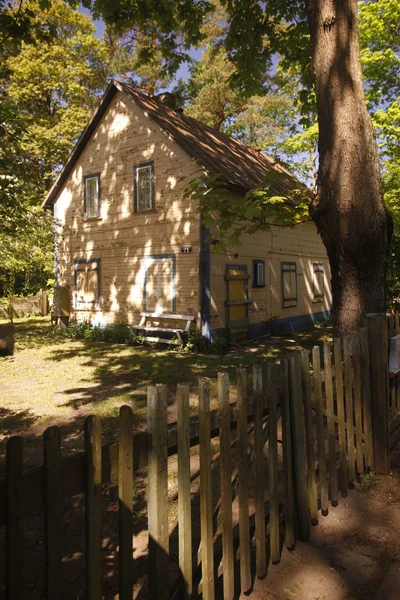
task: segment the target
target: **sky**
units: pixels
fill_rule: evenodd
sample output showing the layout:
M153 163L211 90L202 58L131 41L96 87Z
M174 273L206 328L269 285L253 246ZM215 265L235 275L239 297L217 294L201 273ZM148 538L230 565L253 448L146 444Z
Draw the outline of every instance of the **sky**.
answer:
M167 88L168 89L172 89L177 81L181 78L186 81L189 77L189 63L183 63L177 72L175 78ZM104 21L102 19L92 20L96 28L96 34L99 39L103 35L105 27ZM189 52L189 54L193 59L198 60L200 57L203 51L199 49L192 48ZM80 6L78 11L91 17L91 12L87 9L81 6Z

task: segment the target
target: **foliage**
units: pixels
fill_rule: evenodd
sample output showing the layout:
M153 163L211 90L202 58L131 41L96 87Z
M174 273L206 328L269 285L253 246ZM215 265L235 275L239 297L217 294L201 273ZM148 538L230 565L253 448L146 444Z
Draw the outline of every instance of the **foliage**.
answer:
M106 26L104 37L110 56L110 71L136 87L152 96L161 89L169 85L174 67L164 60L160 46L161 41L157 24L149 24L145 30L135 27L122 32L118 31L113 25ZM143 62L143 55L148 55L147 60Z
M25 29L14 39L11 35L1 47L0 58L0 71L3 76L0 85L0 293L33 292L45 286L53 267L53 221L41 213L39 207L56 174L66 159L86 124L106 85L107 55L105 44L95 37L95 29L90 18L79 13L63 1L41 2L37 0L27 0L23 5ZM0 15L16 23L22 17L18 5L2 5Z
M207 176L200 176L191 181L185 191L185 196L194 198L197 202L198 211L202 214L203 224L211 230L213 249L217 251L224 251L228 245L239 245L242 234L251 234L257 231L268 231L272 225L279 225L283 227L291 227L310 220L308 212L309 198L308 190L286 171L276 171L270 170L258 187L247 192L244 197L240 194L236 195L228 192L227 186L219 175ZM284 195L278 195L273 191L275 185L280 181L289 183L293 190Z
M116 344L130 344L135 341L135 337L129 327L124 325L116 325L104 327L97 326L93 326L89 323L71 323L63 333L67 337L74 339L92 341L96 342L101 341Z
M189 333L184 348L184 352L207 354L225 354L229 348L229 342L227 336L223 335L215 335L209 343L204 337L200 331L194 331Z

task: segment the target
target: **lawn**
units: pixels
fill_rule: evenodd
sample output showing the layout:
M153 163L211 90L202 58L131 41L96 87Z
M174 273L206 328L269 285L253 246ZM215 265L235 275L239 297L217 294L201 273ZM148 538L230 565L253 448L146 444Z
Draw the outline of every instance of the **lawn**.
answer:
M41 436L45 428L55 424L60 426L63 439L62 445L65 454L82 449L82 427L85 417L90 414L101 417L103 441L111 441L116 434L118 413L121 405L130 404L134 411L136 429L143 429L146 425L146 390L148 385L162 383L167 385L169 404L169 421L175 420L174 396L177 383L185 382L190 384L192 412L196 411L196 391L198 377L205 376L215 380L219 370L228 370L233 382L236 367L247 367L267 359L277 359L285 352L298 348L300 344L309 348L327 334L325 330L316 330L312 333L281 338L267 338L250 346L236 348L224 356L198 355L170 350L73 340L60 336L51 328L49 318L35 318L16 319L16 340L14 357L0 357L0 471L2 467L6 440L10 435L23 434L25 438L25 454L27 466L41 462ZM214 407L216 404L216 385L214 381L211 386Z

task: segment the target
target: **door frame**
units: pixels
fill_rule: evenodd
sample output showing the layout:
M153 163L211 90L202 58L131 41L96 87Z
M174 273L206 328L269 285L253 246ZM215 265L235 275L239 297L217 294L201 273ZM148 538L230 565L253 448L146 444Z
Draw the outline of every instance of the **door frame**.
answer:
M248 327L250 323L248 315L249 300L248 295L249 290L248 281L249 281L248 266L241 264L226 264L225 267L226 291L226 300L225 304L227 309L226 316L227 314L226 321L228 330L229 329L244 327ZM245 286L245 300L243 303L245 306L245 318L240 320L231 321L230 316L230 307L229 288L229 284L230 280L228 279L229 271L232 268L240 270L243 270L243 275L247 276L244 280Z

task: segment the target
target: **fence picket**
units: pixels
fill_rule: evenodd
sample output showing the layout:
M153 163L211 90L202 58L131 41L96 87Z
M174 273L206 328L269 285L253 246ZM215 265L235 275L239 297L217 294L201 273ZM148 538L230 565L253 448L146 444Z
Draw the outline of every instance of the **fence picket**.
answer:
M338 421L339 444L340 458L340 486L342 498L343 497L347 496L348 484L348 473L347 464L346 441L345 412L344 401L343 378L342 350L341 347L341 340L335 337L334 342L335 377L336 401L337 405Z
M62 554L61 550L62 528L62 513L61 452L61 447L60 430L56 427L50 427L44 431L43 439L44 461L44 510L45 532L45 557L46 600L58 600L60 594L61 566Z
M338 485L337 474L335 433L334 406L332 376L331 353L331 345L325 341L323 346L324 354L324 364L325 386L326 399L327 419L328 440L329 458L330 489L331 497L331 502L332 506L337 506L338 502Z
M325 441L325 431L323 409L322 380L321 375L320 354L320 350L318 346L314 346L312 351L313 363L313 377L316 411L317 433L318 457L319 485L320 490L321 508L323 515L327 515L329 502L326 464Z
M264 490L264 456L263 419L263 405L264 401L263 394L263 380L262 367L259 365L253 365L253 372L254 417L254 443L255 465L255 530L256 552L256 573L259 578L265 577L267 566L266 558L265 521Z
M201 531L201 551L202 573L201 592L204 600L214 600L215 595L214 586L214 559L213 554L212 505L211 456L210 423L210 381L204 377L199 380L199 437L200 459L200 509Z
M133 527L133 412L130 406L125 405L120 407L119 418L119 471L118 484L119 506L119 594L120 600L132 600L133 584L133 559L132 555L133 549L132 545Z
M231 457L230 432L230 413L229 390L229 377L227 372L220 372L218 376L219 423L220 429L220 471L222 539L223 593L224 600L232 600L234 593L234 564L233 541L232 518L232 495L231 474L232 470Z
M167 431L167 393L165 385L148 386L148 431L150 438L148 465L148 524L149 546L148 556L149 566L149 599L154 600L160 600L169 598L169 580L168 573L169 551L168 518L168 454Z
M318 508L316 484L315 471L314 444L311 399L310 372L309 359L309 352L306 350L301 350L301 366L303 390L305 421L306 444L307 462L307 473L308 493L310 516L313 524L318 524Z
M251 588L250 537L249 508L248 453L247 414L248 413L247 398L247 384L246 369L240 367L237 371L237 399L238 421L238 491L239 513L239 531L240 553L240 568L241 590L246 593Z
M85 579L86 600L101 600L101 434L99 417L91 416L85 420L84 432L85 442L86 474L85 505L85 525L86 539L85 558L86 562Z
M359 473L363 473L364 469L363 458L363 441L362 422L361 377L361 367L360 344L360 338L358 333L353 333L352 337L353 355L354 394L354 403L356 432L356 449L357 471Z
M290 391L289 382L289 360L286 358L280 361L280 380L281 402L282 426L283 464L283 471L284 479L283 483L284 489L285 540L285 544L288 549L292 549L295 544L294 511L293 467L290 412L290 402L289 395Z
M298 534L300 540L307 540L311 532L309 516L307 479L307 463L305 443L305 428L302 395L302 385L299 355L297 354L291 358L291 414L293 427L293 443L295 486L298 523Z
M277 389L276 366L273 362L268 362L268 387L269 409L269 489L270 535L270 552L272 564L280 562L280 542L279 519L278 473L277 438Z
M188 385L179 384L177 388L177 419L178 441L178 516L179 538L179 563L181 580L180 583L180 599L187 600L192 596L192 540L191 517L190 445L190 438L189 389Z
M5 576L6 592L5 596L7 600L23 600L24 594L23 582L24 548L23 505L24 490L23 489L23 438L18 436L13 436L7 441L6 462L6 487L7 491L6 504L6 569Z
M350 338L347 334L343 339L344 368L345 372L345 397L346 411L347 433L348 464L349 482L354 482L356 475L355 467L354 428L353 394L353 378L352 369L351 346Z

